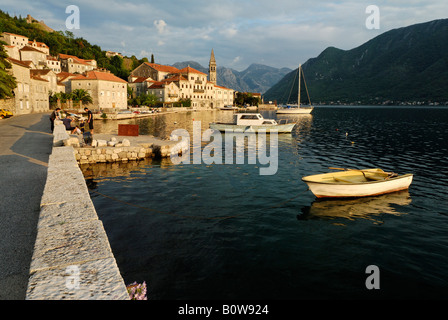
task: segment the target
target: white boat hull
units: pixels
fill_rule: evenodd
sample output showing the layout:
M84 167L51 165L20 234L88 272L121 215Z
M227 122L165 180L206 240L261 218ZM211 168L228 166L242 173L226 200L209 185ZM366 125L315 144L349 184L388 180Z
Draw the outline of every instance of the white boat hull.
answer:
M222 132L253 132L266 131L266 133L276 132L281 133L291 133L291 132L295 125L295 123L286 124L270 125L238 125L232 124L214 123L210 123L210 128Z
M412 174L407 174L381 181L373 181L358 183L339 183L317 182L309 180L305 177L301 179L308 185L311 192L318 198L342 198L361 197L374 196L408 189L412 182L413 176Z
M313 108L281 108L276 111L277 114L310 114L313 110Z

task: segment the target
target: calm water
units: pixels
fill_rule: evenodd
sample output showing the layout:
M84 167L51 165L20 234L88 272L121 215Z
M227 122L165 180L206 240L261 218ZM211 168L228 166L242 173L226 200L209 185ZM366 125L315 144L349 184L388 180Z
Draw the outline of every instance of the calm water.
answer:
M107 164L83 167L97 212L103 222L125 283L147 281L149 299L272 299L371 298L448 298L448 141L448 108L318 107L311 116L290 116L299 123L292 134L279 136L279 164L277 174L269 176L259 176L260 165L245 164L173 165L167 160L122 164ZM399 173L415 173L414 182L408 191L359 200L317 201L301 180L302 176L328 171L328 167L344 167L355 168L378 167ZM176 128L192 129L192 120L201 120L204 130L210 121L230 116L221 111L215 112L174 114L124 122L140 124L141 133L167 137ZM380 268L380 290L367 290L365 284L369 264ZM105 131L117 130L117 122L101 122L95 127ZM264 112L265 117L276 117L274 112Z

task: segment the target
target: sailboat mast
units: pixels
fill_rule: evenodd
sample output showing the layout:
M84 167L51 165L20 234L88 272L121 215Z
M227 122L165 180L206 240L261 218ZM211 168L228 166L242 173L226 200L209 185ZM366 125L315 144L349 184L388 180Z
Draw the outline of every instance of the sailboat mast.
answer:
M299 74L298 89L298 107L300 107L300 100L301 84L301 64L299 64Z

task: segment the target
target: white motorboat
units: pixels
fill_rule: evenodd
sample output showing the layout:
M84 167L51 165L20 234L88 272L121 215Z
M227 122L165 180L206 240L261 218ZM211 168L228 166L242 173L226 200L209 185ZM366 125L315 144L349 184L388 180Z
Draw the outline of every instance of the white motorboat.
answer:
M272 132L283 133L291 133L291 132L295 125L295 123L279 123L273 119L264 119L262 115L258 113L239 113L233 115L233 122L231 123L215 122L217 123L210 123L210 128L222 132L254 132L265 131L268 133Z

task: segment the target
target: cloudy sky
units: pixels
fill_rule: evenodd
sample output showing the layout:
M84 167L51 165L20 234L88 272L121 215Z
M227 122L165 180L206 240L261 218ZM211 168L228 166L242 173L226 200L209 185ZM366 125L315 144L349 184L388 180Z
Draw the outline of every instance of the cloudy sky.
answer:
M149 57L154 54L157 63L164 64L193 60L207 67L213 47L218 66L229 67L241 71L254 62L270 66L296 68L298 64L316 56L329 46L347 50L358 46L378 35L389 30L437 19L448 18L448 0L397 0L393 1L371 0L310 1L306 0L163 0L46 0L3 0L0 9L10 14L25 17L28 13L38 20L44 20L47 25L56 30L68 31L66 21L74 12L65 13L68 6L74 5L79 8L79 29L71 29L75 36L82 37L105 50L117 51L128 56L134 55L138 58ZM379 21L375 12L366 12L368 5L375 5L379 10ZM371 23L379 22L379 29L366 28L366 20Z

